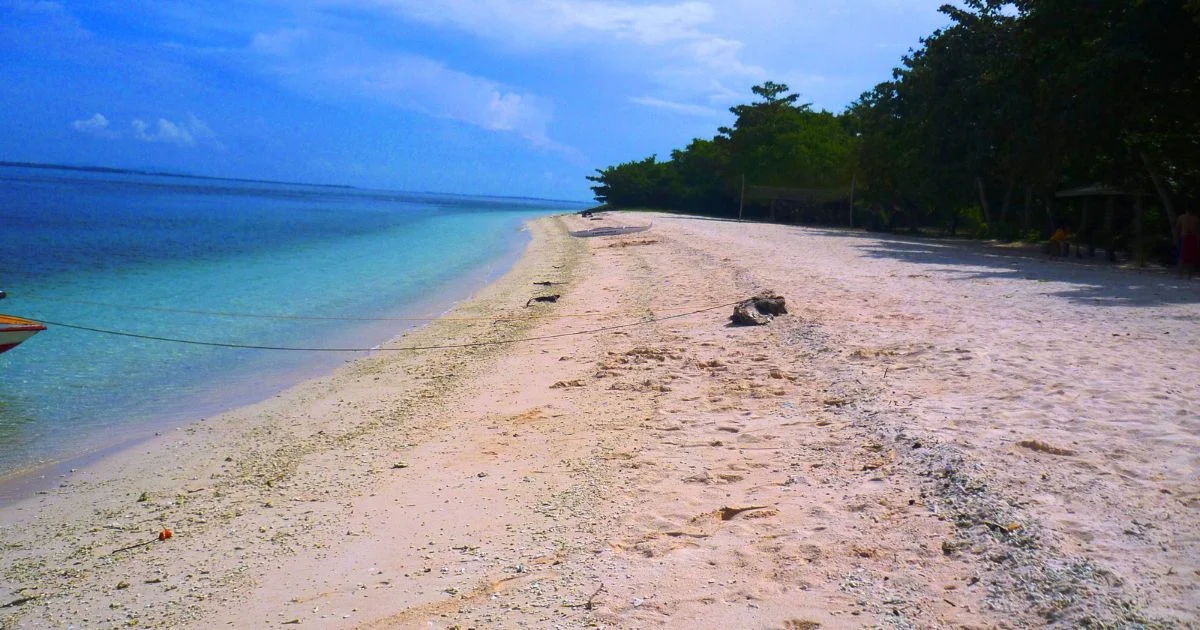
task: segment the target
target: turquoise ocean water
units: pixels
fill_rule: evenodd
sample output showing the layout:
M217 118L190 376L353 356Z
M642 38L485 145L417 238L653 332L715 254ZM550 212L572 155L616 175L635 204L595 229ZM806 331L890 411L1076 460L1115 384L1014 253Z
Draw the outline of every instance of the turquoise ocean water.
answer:
M343 188L38 169L0 166L0 288L8 292L0 313L146 335L251 345L370 348L404 331L410 323L310 318L381 318L436 314L512 264L527 239L521 224L535 216L580 209L580 204L539 200L404 193ZM264 351L207 347L126 338L53 326L0 358L0 474L114 445L167 426L193 420L266 397L363 354ZM180 311L205 311L295 318L202 315Z

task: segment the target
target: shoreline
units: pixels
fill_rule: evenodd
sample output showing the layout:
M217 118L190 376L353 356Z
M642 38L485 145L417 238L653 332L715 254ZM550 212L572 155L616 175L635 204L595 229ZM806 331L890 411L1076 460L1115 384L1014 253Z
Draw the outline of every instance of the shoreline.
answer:
M230 454L213 461L213 450L239 454L235 460L246 467L229 473L233 494L239 490L255 494L274 485L273 473L281 465L272 453L260 452L277 446L288 452L299 440L321 439L327 424L310 421L300 435L278 443L259 438L294 428L280 423L281 410L301 408L335 383L355 380L383 365L398 363L420 365L430 362L412 353L374 352L337 368L333 373L301 382L272 397L136 441L100 455L66 479L46 478L56 488L0 506L0 537L11 543L17 532L30 532L29 522L50 519L78 529L66 535L61 529L49 546L91 538L88 549L123 547L122 542L140 537L119 520L128 507L170 511L181 506L188 498L204 496L192 486L204 485L203 479L235 458ZM490 337L518 332L529 325L528 320L495 322L482 314L500 302L515 315L524 310L524 298L508 300L509 295L536 289L524 282L547 275L538 266L540 259L530 253L542 239L531 232L507 269L499 270L494 265L481 271L491 283L471 289L468 295L442 310L442 316L391 337L380 348L426 339L448 341L477 333ZM20 557L27 546L8 546L10 570L0 585L0 601L21 600L19 593L32 593L36 601L39 589L57 578L31 578ZM134 528L152 539L159 527L171 527L176 533L175 540L198 534L192 528L205 529L209 537L216 535L208 519L238 519L217 506L202 517L169 517L162 514L152 519L156 525ZM196 606L177 605L168 616L175 623L197 619ZM445 383L435 383L432 391L416 382L417 388L424 390L416 399L435 399ZM541 225L559 220L551 216L528 221L525 229L535 233ZM496 352L496 347L454 351L479 358ZM98 528L88 514L117 516L117 520ZM223 504L226 496L203 491L212 503ZM62 620L61 612L47 611L53 617ZM107 565L107 553L97 559ZM83 625L94 624L98 620L91 618Z
M530 240L526 221L519 229L509 250L494 261L470 271L417 302L396 310L391 316L412 321L359 324L353 334L343 336L352 345L370 346L370 351L339 353L338 357L314 357L290 368L272 367L267 382L258 381L253 387L241 387L237 393L225 392L218 401L197 399L196 404L167 414L146 415L131 423L113 427L118 436L110 436L101 444L83 451L48 453L38 461L6 470L0 469L0 509L57 486L67 475L109 457L117 456L168 432L255 405L310 381L328 377L349 363L367 358L409 333L452 312L457 304L484 288L516 265Z
M1195 324L1200 288L1160 278L988 256L979 252L783 226L726 224L654 214L654 230L626 236L575 239L566 231L598 225L573 216L534 220L532 240L517 265L442 318L399 339L399 344L427 345L537 338L526 343L371 356L271 400L174 432L72 479L66 487L0 512L6 566L0 601L23 601L4 613L4 623L38 625L217 627L294 625L344 628L559 627L967 627L1110 624L1174 627L1200 619L1200 541L1196 541L1200 366L1185 360L1200 340ZM725 310L654 320L766 290L786 296L790 313L762 327L730 328ZM603 225L638 223L642 215L606 214ZM559 293L559 303L524 306L529 296ZM162 526L174 530L170 541L153 541Z

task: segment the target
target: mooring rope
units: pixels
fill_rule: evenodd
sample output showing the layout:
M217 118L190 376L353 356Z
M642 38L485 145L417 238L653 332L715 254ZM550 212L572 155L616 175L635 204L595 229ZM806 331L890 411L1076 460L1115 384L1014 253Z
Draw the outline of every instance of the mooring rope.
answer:
M568 332L542 336L493 341L472 342L459 344L444 344L421 346L360 348L323 348L256 345L206 341L155 336L78 325L40 319L36 320L46 325L129 338L203 346L240 349L318 352L369 352L392 351L418 351L469 348L506 345L568 337L598 334L616 330L646 325L685 317L724 308L733 307L741 301L711 306L684 313L582 331Z
M199 310L164 307L138 306L104 302L81 300L71 300L21 295L21 300L111 308L121 310L172 313L216 317L258 319L312 321L411 322L424 322L436 320L453 321L517 321L531 319L546 319L599 318L611 316L615 313L587 313L543 314L531 313L526 315L506 317L461 317L439 316L409 317L371 317L298 315ZM669 311L688 309L692 306L681 306L666 308L660 310Z

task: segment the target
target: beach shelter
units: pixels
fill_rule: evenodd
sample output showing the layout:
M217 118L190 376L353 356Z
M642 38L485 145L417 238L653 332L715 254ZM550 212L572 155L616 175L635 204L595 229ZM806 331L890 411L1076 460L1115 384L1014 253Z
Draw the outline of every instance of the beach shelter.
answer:
M1131 250L1139 265L1145 265L1145 193L1130 191L1100 184L1093 185L1059 191L1055 194L1056 198L1079 202L1081 221L1076 231L1075 256L1082 257L1083 243L1087 243L1089 257L1094 257L1098 239L1106 251L1108 260L1116 261L1116 219L1119 201L1124 198L1132 199L1133 217L1132 215L1133 241ZM1100 226L1100 237L1096 237L1097 218L1091 214L1091 199L1103 202L1104 213Z

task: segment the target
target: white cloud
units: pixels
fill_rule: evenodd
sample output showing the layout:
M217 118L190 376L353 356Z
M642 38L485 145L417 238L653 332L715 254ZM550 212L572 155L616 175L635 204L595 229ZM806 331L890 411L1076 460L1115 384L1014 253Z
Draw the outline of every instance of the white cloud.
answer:
M708 101L712 104L717 105L730 105L744 98L744 94L730 88L720 81L714 80L710 81L706 89Z
M328 4L370 6L393 11L405 17L436 24L449 24L482 36L505 39L518 35L536 39L540 43L571 37L579 31L600 31L648 43L661 43L677 39L679 34L693 31L699 25L712 19L712 8L705 2L684 2L671 5L639 5L599 0L332 0Z
M256 33L252 39L251 46L254 50L264 54L273 55L284 55L293 51L295 47L309 37L308 30L301 28L285 28L271 33Z
M720 26L715 6L724 0L659 0L646 3L633 0L308 0L313 5L336 12L348 8L365 14L407 22L414 21L492 42L509 53L551 55L563 50L578 51L616 72L645 78L637 103L696 116L717 116L721 112L688 102L703 102L719 106L743 97L747 87L768 77L766 69L744 60L744 42L716 30ZM552 114L549 102L520 90L506 89L487 79L464 75L433 61L407 55L399 59L400 72L382 71L379 63L354 59L353 53L331 44L332 27L319 42L308 42L310 50L321 46L327 56L338 57L342 79L372 74L376 80L366 81L376 98L385 98L395 104L493 129L518 132L538 146L571 152L549 141L546 129ZM306 56L296 49L300 40L315 39L321 28L309 22L306 29L288 29L254 37L253 49L271 55L286 47L295 67L287 71L295 81L304 81L299 61ZM445 76L449 88L441 89L435 80L415 81L413 76L430 76L430 64L437 66L434 74Z
M382 100L431 115L455 119L496 131L514 131L527 136L543 135L550 116L550 107L534 95L510 90L493 81L454 70L437 61L417 56L394 55L376 64L363 66L342 66L333 72L349 87L359 89Z
M494 81L454 70L437 61L412 55L394 55L369 65L336 65L327 69L326 76L348 88L399 107L421 112L433 116L461 121L490 130L516 133L537 147L572 154L572 150L551 140L547 133L553 110L551 103L536 95L510 89Z
M649 96L667 101L722 106L750 98L749 87L766 80L787 81L820 107L838 108L879 80L886 79L899 57L892 51L877 51L871 42L911 39L911 45L947 20L936 9L947 0L857 0L853 2L830 2L826 0L286 0L289 8L299 3L307 9L301 18L362 15L378 20L377 34L386 34L390 17L403 33L415 22L445 31L445 38L462 36L486 42L487 50L509 57L515 65L534 55L543 60L560 56L581 64L581 70L601 77L609 89L628 90L623 96ZM264 0L282 4L285 0Z
M117 133L109 129L109 122L107 118L100 113L96 113L91 118L73 121L71 124L72 128L79 132L103 138L113 138L118 136Z
M205 122L190 113L183 122L175 122L161 117L151 124L141 119L132 119L128 136L143 142L169 144L182 147L192 147L202 143L222 150L225 146L217 139L215 134ZM101 138L119 138L127 133L113 130L109 119L100 113L95 113L92 117L73 121L70 126L78 132Z
M301 37L290 31L258 35L253 38L252 49L264 55L272 71L293 88L321 96L341 97L355 95L431 116L459 121L489 130L516 134L536 147L561 153L574 160L582 159L578 151L549 138L548 127L553 115L552 103L538 95L510 87L496 81L456 70L439 61L412 54L375 52L361 40L337 34L305 31ZM274 44L282 39L288 40L286 54L274 54L280 49Z
M64 7L62 3L48 0L0 0L0 9L7 9L16 13L39 19L39 26L50 30L58 35L74 38L88 38L92 34L82 27L79 21Z
M193 115L189 115L183 123L176 123L160 117L153 126L140 119L134 119L131 123L134 138L146 142L171 144L183 147L191 147L202 141L207 142L219 148L223 147L206 123Z
M594 74L631 102L692 117L723 116L726 107L749 98L749 86L767 79L782 80L801 92L819 85L825 93L845 71L838 65L853 47L862 23L874 14L890 24L904 14L932 10L924 6L941 0L861 0L857 3L832 3L815 0L258 0L283 15L279 27L245 35L252 65L300 92L334 102L359 97L524 138L536 146L578 157L578 152L550 140L555 107L545 96L557 88L526 77L516 87L419 53L420 42L405 39L414 22L439 31L442 41L471 40L460 57L488 68L476 53L496 54L517 69L534 58L539 65L560 57L579 64L579 73Z
M324 0L329 4L376 8L393 12L401 17L438 25L448 25L475 35L519 47L607 45L611 53L628 54L629 45L634 44L644 52L632 55L635 62L645 63L644 51L649 48L659 57L677 65L673 70L755 78L766 76L761 67L743 62L739 57L742 42L713 33L708 27L714 21L715 9L710 2L686 1L671 3L639 4L610 0L346 0Z
M663 109L683 114L695 116L712 117L720 116L722 112L713 108L697 105L676 102L650 97L633 97L629 99L633 103L655 108Z
M133 134L136 139L148 142L159 142L175 144L182 146L191 146L195 144L193 136L186 130L166 119L158 119L156 131L150 133L146 132L149 127L145 122L139 119L134 119L131 124L133 128Z

